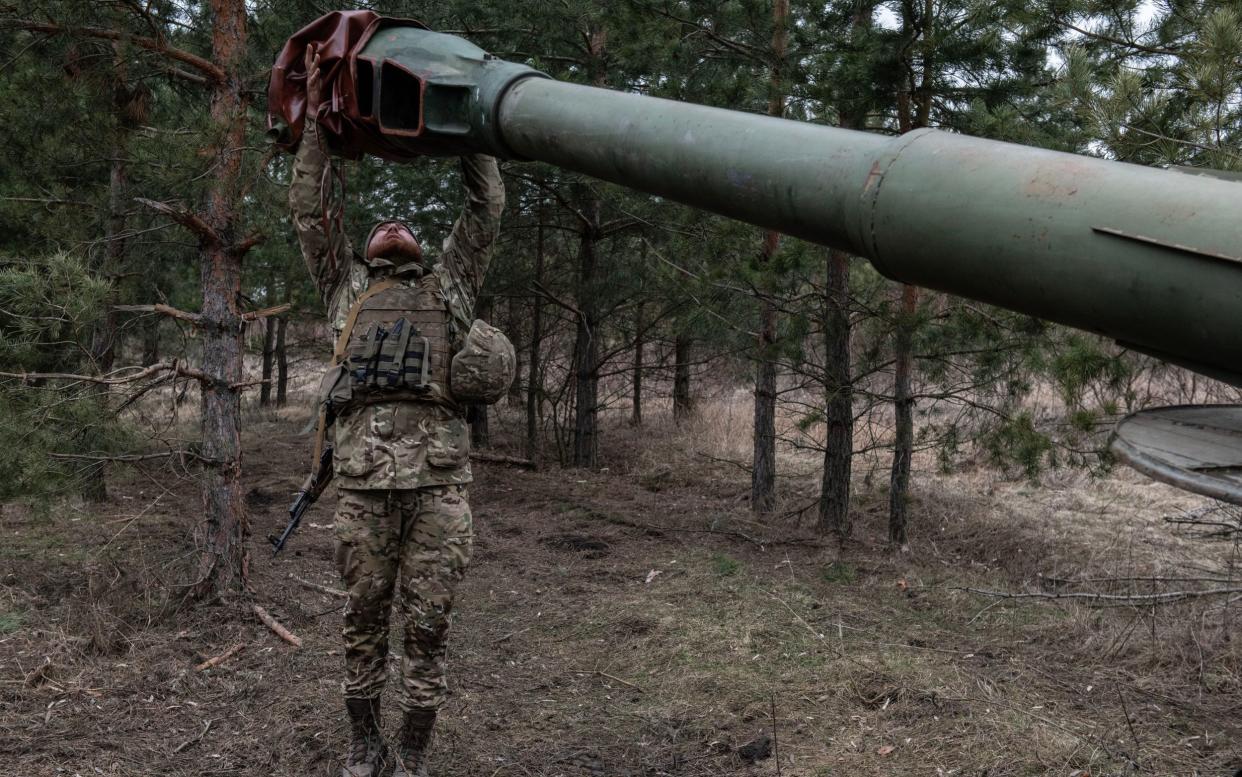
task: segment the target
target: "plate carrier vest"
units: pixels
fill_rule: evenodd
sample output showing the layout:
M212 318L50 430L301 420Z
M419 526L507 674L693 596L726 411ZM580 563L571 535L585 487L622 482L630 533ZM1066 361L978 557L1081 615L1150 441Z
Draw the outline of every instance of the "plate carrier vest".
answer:
M408 399L448 399L452 333L451 315L436 274L429 273L420 279L392 278L375 283L360 296L350 313L337 345L337 361L345 363L354 399L362 403Z

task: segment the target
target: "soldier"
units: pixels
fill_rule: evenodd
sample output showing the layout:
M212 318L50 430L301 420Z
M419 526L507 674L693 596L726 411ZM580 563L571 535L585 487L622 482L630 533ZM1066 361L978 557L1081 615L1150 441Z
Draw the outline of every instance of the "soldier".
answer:
M390 611L397 588L405 631L400 706L403 711L394 776L426 775L426 756L436 715L446 696L444 657L454 592L471 558L473 531L466 490L471 480L468 428L455 386L472 371L453 360L451 382L447 370L454 353L463 353L484 322L470 324L505 200L496 160L482 155L461 157L467 201L436 263L427 260L411 230L398 220L380 223L369 233L363 256L356 255L324 209L331 164L320 137L320 56L312 46L307 53L307 120L295 159L289 201L305 262L325 302L338 337L336 357L341 366L324 384L335 408L334 473L339 491L335 518L336 562L350 596L344 613L345 675L343 687L351 734L342 777L373 777L385 766L387 750L380 733L380 698L386 679Z

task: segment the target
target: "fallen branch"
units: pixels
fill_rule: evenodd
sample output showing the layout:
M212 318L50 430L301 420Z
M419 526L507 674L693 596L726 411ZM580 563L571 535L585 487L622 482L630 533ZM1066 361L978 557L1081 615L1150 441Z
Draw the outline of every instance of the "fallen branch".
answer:
M300 648L302 645L302 640L288 630L271 616L264 608L255 603L253 610L259 620L283 640L292 645Z
M220 654L204 661L195 667L195 672L202 672L217 666L240 652L246 647L246 643L240 643Z
M173 754L179 753L188 747L202 740L209 731L215 719L209 719L201 732L196 736L184 741L173 750Z
M576 673L583 675L593 675L608 679L631 688L640 692L645 692L643 688L631 682L607 673L598 670L590 672L582 671Z
M517 467L532 470L537 470L537 464L531 460L500 454L476 451L472 451L469 456L473 460L489 463L494 463Z
M289 578L309 589L332 596L349 596L347 591L316 583L304 579L290 573Z
M119 462L124 463L144 461L171 457L200 458L198 454L185 450L176 450L159 453L110 455L96 454L48 453L49 458L67 460L78 460L104 462Z
M1242 587L1213 588L1194 591L1176 591L1145 594L1108 594L1084 592L1025 592L1015 593L963 587L954 587L949 590L959 590L980 595L1006 599L1074 599L1090 601L1101 601L1142 604L1151 604L1170 603L1195 598L1242 593Z

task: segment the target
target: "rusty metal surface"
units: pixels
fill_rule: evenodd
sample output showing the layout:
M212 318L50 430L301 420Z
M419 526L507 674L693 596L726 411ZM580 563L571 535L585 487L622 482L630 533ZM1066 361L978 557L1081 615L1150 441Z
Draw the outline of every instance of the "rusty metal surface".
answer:
M1242 405L1210 405L1206 406L1174 406L1149 409L1129 415L1118 423L1110 443L1111 450L1125 463L1157 480L1206 496L1242 506Z

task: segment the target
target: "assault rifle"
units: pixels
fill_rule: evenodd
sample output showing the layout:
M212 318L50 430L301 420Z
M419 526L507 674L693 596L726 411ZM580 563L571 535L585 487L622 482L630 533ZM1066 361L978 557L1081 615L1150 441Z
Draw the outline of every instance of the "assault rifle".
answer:
M333 474L333 448L327 445L323 450L318 465L306 479L289 509L290 520L279 537L268 537L274 548L273 557L280 553L287 541L297 529L304 514L318 499L332 478Z

